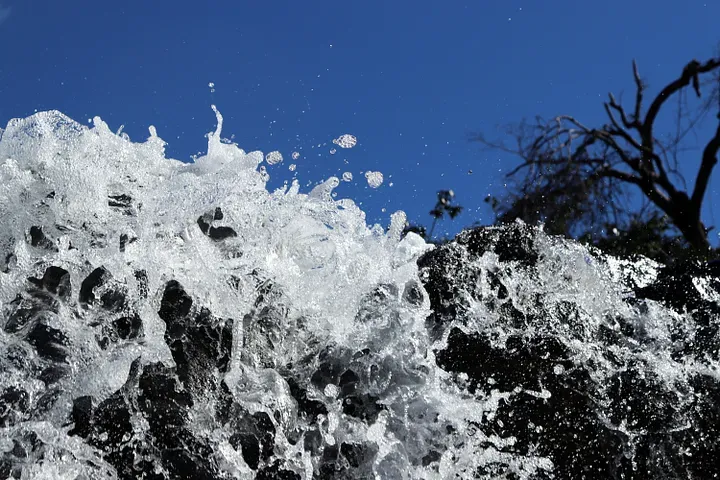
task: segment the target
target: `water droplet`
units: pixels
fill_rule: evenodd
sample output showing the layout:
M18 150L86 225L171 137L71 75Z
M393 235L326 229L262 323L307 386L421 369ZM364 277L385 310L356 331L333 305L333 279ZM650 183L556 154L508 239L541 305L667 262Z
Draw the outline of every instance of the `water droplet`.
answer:
M272 151L267 154L265 158L267 163L270 165L274 165L283 161L283 159L282 154L278 151Z
M333 155L338 151L334 148L333 148L332 149L331 148L329 152L332 156Z
M288 167L290 171L295 171L296 169L296 165L294 164L290 164L289 167Z
M378 171L367 171L365 174L368 184L372 188L378 188L383 182L383 174Z
M354 135L348 134L344 134L339 137L333 140L333 143L337 145L342 148L350 148L354 147L357 143L357 139Z
M342 175L342 177L343 181L348 182L352 181L353 180L353 176L351 172L344 172Z
M298 160L300 157L300 153L296 151L294 151L291 156L293 160Z

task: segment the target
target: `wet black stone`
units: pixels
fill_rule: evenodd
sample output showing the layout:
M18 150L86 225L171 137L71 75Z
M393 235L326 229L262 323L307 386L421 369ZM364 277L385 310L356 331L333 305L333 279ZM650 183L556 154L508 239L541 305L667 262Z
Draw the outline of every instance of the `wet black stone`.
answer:
M125 340L138 338L141 334L142 325L142 321L138 314L134 314L131 316L124 316L113 320L113 327L117 333L118 337Z
M0 477L7 479L14 478L19 478L19 476L13 476L13 465L9 460L5 459L0 459Z
M71 292L70 275L68 271L60 267L54 266L50 266L45 271L42 279L40 279L33 277L28 278L28 281L37 287L46 290L51 293L55 294L63 300L67 300Z
M209 231L210 226L210 222L206 219L206 216L201 216L197 218L197 223L199 227L202 232L203 233L207 235Z
M108 206L113 207L121 207L125 208L130 206L132 202L132 197L126 194L122 194L118 195L108 195Z
M222 210L218 206L215 211L198 217L197 222L198 226L203 233L214 241L220 241L227 238L236 237L237 233L231 227L223 226L216 226L212 225L212 222L223 219L224 217Z
M27 337L27 341L34 346L39 356L54 362L66 362L68 354L66 349L67 339L66 335L58 329L48 326L43 323L37 322L30 331Z
M350 370L346 370L341 376L339 380L340 392L340 396L344 398L351 395L355 393L357 388L357 383L361 380L358 376L354 371Z
M103 285L111 278L110 273L102 266L95 269L82 281L78 298L81 304L92 304L95 300L95 296L93 292L94 289Z
M260 470L255 477L256 480L301 480L301 476L293 471L281 468L280 463L276 462L271 465Z
M120 211L124 215L133 215L134 213L132 209L132 197L126 194L121 194L117 195L108 195L108 206L115 209Z
M367 453L365 448L361 445L353 443L342 443L341 445L340 452L347 461L351 467L356 468L360 466L364 461L365 457Z
M48 386L54 384L58 382L67 375L70 371L69 367L61 364L51 364L42 370L42 371L38 377L38 379L44 382Z
M27 330L31 329L33 325L43 320L47 313L57 313L58 309L58 301L50 294L43 291L36 290L29 292L31 294L27 297L19 295L9 303L11 311L4 326L4 330L9 333L19 333L23 329Z
M26 391L18 387L12 386L3 389L0 395L0 428L9 427L26 418L30 402L30 397Z
M52 387L44 391L40 396L35 405L33 414L39 417L41 417L47 413L55 404L57 400L60 396L62 392L61 388L56 387Z
M174 329L175 325L185 323L181 320L188 315L193 304L192 300L177 281L171 280L166 286L161 302L161 306L158 313L161 319L164 320L170 329Z
M289 386L291 395L297 401L299 413L307 417L310 423L314 422L318 415L327 415L328 412L326 406L320 401L309 399L307 396L307 390L301 387L297 381L292 378L288 378L287 382Z
M217 227L209 227L208 235L212 240L219 241L223 240L227 238L236 237L237 233L230 227L224 226Z
M93 409L93 400L91 396L81 396L73 400L73 405L71 415L72 420L74 424L72 429L68 433L71 435L76 435L85 438L91 434Z
M464 246L472 257L481 257L486 251L491 251L498 255L498 259L502 262L517 262L526 267L536 266L539 256L534 243L537 232L537 228L524 224L514 223L496 227L484 227L465 230L456 237L455 242L459 245Z
M525 227L504 226L464 232L455 241L426 253L418 262L433 312L427 323L431 335L442 334L446 325L454 321L462 324L469 310L457 294L483 303L489 310L498 314L504 327L524 333L545 318L556 318L562 325L562 335L534 330L534 334L510 333L503 346L492 333L467 333L457 328L450 331L446 348L436 352L438 365L447 371L468 374L464 387L482 397L494 390L511 393L500 405L492 419L486 418L478 427L484 434L515 438L515 444L507 451L513 455L533 454L547 457L555 464L552 474L541 473L532 478L585 479L712 478L720 474L720 468L711 460L720 454L720 384L709 377L695 377L685 384L680 379L673 385L658 377L639 359L630 361L601 346L612 345L640 354L645 351L646 331L632 319L610 314L593 339L588 339L578 307L573 302L546 302L541 294L534 295L532 309L520 312L513 304L503 280L505 265L489 272L469 264L485 251L492 250L504 261L511 261L525 269L535 268L538 258L532 232ZM643 299L657 300L680 313L691 312L697 328L672 328L672 340L687 347L671 353L680 362L685 355L695 355L700 362L707 358L717 358L719 342L720 305L704 297L694 284L700 278L706 287L720 292L720 282L714 265L688 264L666 268L650 286L638 289L628 302L643 316L648 311ZM599 342L600 352L616 371L605 384L596 384L592 374L597 367L592 360L578 363L567 342L571 339ZM481 468L477 475L514 478L509 463L501 462ZM497 294L485 298L475 287L482 274ZM644 433L631 439L622 429ZM545 398L531 392L547 391ZM432 463L437 454L423 460Z
M248 415L234 405L228 389L221 381L221 374L227 371L232 343L232 321L217 319L206 309L193 310L193 301L178 282L172 281L166 285L158 314L167 326L165 338L175 361L175 367L171 368L159 363L142 365L138 359L132 364L130 373L124 386L94 408L89 397L75 398L72 417L74 424L71 434L86 438L90 444L103 451L107 461L114 465L122 479L147 478L180 478L217 479L224 478L215 459L213 442L191 430L188 424L191 409L198 402L207 402L213 395L218 401L218 419L228 423L231 419L242 424L229 423L228 427L237 426L238 433L231 441L248 452L248 458L253 456L251 438L255 441L258 465L270 459L274 442L274 426L266 414ZM109 324L117 338L129 340L141 336L142 322L137 313L116 318ZM134 416L143 417L149 428L141 438L135 438L130 419ZM102 285L108 279L104 273L95 275L87 285ZM108 310L116 310L116 302L104 302Z
M15 253L7 253L4 257L0 257L1 261L0 262L0 272L7 273L10 271L11 265L15 263L16 258L14 254Z
M55 245L52 239L43 231L42 227L37 226L33 226L29 228L30 242L32 246L56 252L60 251Z
M314 456L317 455L324 442L322 435L317 429L313 429L306 431L303 445L305 450L309 452Z
M220 320L211 315L207 309L202 309L196 314L191 316L192 301L177 282L169 282L162 300L159 315L167 324L165 339L176 363L179 377L186 387L200 391L208 389L216 390L220 380L218 374L213 372L216 368L219 373L225 373L229 364L232 346L232 320Z
M343 399L342 404L344 413L351 416L362 420L370 424L374 423L381 411L385 409L385 407L377 402L380 398L364 393L347 396Z
M220 207L216 207L214 213L213 219L216 220L222 220L224 217L224 215Z
M422 458L422 465L426 467L435 462L439 461L442 456L439 452L433 450L426 455Z
M324 361L322 361L311 377L311 381L318 389L323 390L329 384L337 384L343 371L343 363L337 358L326 356ZM319 358L323 358L322 353Z
M697 326L685 349L682 353L700 358L707 356L716 360L720 359L720 303L704 298L694 282L701 280L712 290L720 293L720 262L701 263L688 261L665 267L660 272L654 282L644 287L635 289L636 298L654 300L680 313L691 312Z
M111 312L115 312L116 313L122 311L126 306L126 298L125 293L119 290L110 290L102 293L100 300L102 308Z

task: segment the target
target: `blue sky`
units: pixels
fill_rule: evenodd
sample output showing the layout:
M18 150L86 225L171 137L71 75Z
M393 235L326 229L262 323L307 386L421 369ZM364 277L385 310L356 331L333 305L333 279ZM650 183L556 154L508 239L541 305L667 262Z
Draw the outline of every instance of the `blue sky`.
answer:
M184 160L206 148L204 134L214 129L213 102L225 116L224 136L233 138L244 150L280 150L286 161L268 168L275 186L296 175L303 186L350 170L356 181L342 184L337 193L361 203L369 222L389 223L389 213L402 208L413 222L429 223L436 190L452 188L465 210L453 224L441 223L438 233L453 232L474 222L491 223L494 217L482 198L502 190L504 172L515 166L516 158L483 150L467 138L478 130L495 137L496 126L540 115L573 114L587 124L600 125L605 121L602 103L609 91L633 96L631 61L635 57L652 93L674 79L691 58L706 59L718 53L720 2L660 0L585 2L563 0L447 2L368 0L362 2L312 1L129 2L0 0L0 123L41 110L58 109L82 123L98 114L115 130L122 124L133 140L144 140L151 123L168 143L167 155ZM715 173L708 192L705 224L720 222L720 174ZM332 139L347 132L358 137L357 147L331 155ZM386 181L379 189L369 189L360 171L380 170ZM289 159L293 150L302 153L297 162ZM698 155L688 155L689 173ZM295 173L287 170L290 163L298 164Z

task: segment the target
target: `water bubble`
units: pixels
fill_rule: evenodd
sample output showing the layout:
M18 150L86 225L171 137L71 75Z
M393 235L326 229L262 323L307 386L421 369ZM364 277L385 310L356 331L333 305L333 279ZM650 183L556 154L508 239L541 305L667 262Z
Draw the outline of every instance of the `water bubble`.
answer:
M296 164L290 164L288 168L289 168L290 171L295 171L296 169Z
M332 149L331 148L329 152L332 156L333 155L338 151L334 148L333 148Z
M337 386L332 384L328 384L325 388L324 390L324 394L329 397L333 398L337 397L339 391Z
M333 143L337 145L342 148L350 148L354 147L357 143L357 139L354 135L348 134L344 134L339 137L333 140Z
M342 175L342 180L346 182L349 182L353 180L353 174L350 172L344 172Z
M292 152L291 156L293 160L298 160L300 157L300 153L296 151Z
M283 159L282 154L278 151L272 151L267 154L265 158L267 163L270 165L274 165L283 161Z
M365 174L368 184L372 188L378 188L383 182L383 174L378 171L367 171Z

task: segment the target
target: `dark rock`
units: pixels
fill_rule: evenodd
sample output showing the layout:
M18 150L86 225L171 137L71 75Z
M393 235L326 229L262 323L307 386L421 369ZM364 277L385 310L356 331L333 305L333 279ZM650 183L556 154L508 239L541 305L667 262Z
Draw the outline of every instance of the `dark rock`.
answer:
M31 329L27 337L28 342L33 345L40 356L54 362L66 362L68 353L66 349L67 339L66 335L58 329L49 326L42 323L36 323Z
M131 316L124 316L113 320L113 327L119 338L125 340L134 339L141 336L142 324L142 320L136 313Z
M259 471L258 472L255 478L257 480L301 480L301 476L293 471L281 468L280 463L276 462L271 465Z
M197 222L198 226L203 233L214 241L220 241L227 238L236 237L237 233L230 227L224 226L214 226L212 222L224 219L224 215L220 207L216 207L215 211L198 217Z
M105 284L111 277L109 272L102 266L93 270L81 283L79 298L80 303L87 305L94 303L95 297L93 290Z
M27 392L19 387L12 386L4 388L0 394L0 428L10 427L20 421L27 419L28 415L28 409L30 405L30 398Z
M58 296L63 300L67 300L71 294L70 275L68 271L60 267L54 266L50 266L45 271L42 279L32 277L28 278L28 281L37 287L45 290Z
M52 239L43 231L42 227L37 226L33 226L29 228L30 243L33 247L37 247L55 252L59 251Z
M125 208L131 206L132 199L129 195L125 194L118 195L108 195L108 206L113 207L120 207Z
M644 331L630 319L612 316L598 330L596 338L589 338L577 305L564 301L547 302L541 293L528 299L533 307L521 310L515 306L504 283L507 275L501 270L484 270L470 263L485 251L493 251L502 262L511 262L525 269L534 269L540 259L533 240L539 234L526 227L514 225L464 232L453 242L430 251L419 260L422 279L434 311L427 326L436 339L447 334L447 346L435 353L439 367L458 374L458 381L481 399L495 390L510 393L491 418L487 418L476 427L486 435L515 438L512 454L547 456L554 463L553 478L563 479L588 478L714 478L720 470L712 461L720 450L720 412L717 401L720 395L719 382L709 377L695 377L684 383L669 384L641 359L647 341ZM666 268L650 286L638 288L632 304L642 313L644 299L655 299L682 314L690 311L698 326L684 340L691 346L686 354L717 358L719 305L698 289L698 281L720 293L715 266L685 265ZM600 350L615 372L604 384L595 383L599 366L588 360L579 361L571 341L612 345L636 352L637 358L628 362L609 350ZM500 316L503 341L493 331L470 333L456 327L446 332L447 324L463 325L471 312L461 298L470 299ZM476 475L514 478L510 465L498 462L483 466ZM548 318L557 319L562 328L547 327L535 328ZM489 297L476 286L486 281L494 295ZM423 462L432 463L438 454L429 454ZM633 438L624 432L644 432ZM679 330L674 335L679 342L683 334ZM536 478L551 478L541 473Z
M309 423L313 423L318 415L327 415L328 412L325 404L319 401L310 399L307 396L307 390L301 387L297 381L291 377L287 379L291 394L297 403L300 414L306 416L308 419Z

